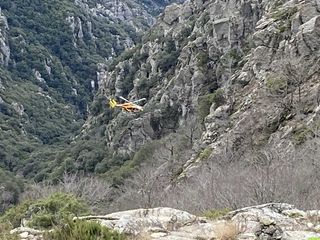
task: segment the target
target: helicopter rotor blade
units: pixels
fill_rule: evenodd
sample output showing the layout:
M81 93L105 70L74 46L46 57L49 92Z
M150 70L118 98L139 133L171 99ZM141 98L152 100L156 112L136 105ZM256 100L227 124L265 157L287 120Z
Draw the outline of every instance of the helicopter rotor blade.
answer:
M127 102L131 102L130 101L121 96L119 96L119 98Z
M135 101L133 101L133 103L137 103L142 101L146 101L148 99L145 98L140 99Z

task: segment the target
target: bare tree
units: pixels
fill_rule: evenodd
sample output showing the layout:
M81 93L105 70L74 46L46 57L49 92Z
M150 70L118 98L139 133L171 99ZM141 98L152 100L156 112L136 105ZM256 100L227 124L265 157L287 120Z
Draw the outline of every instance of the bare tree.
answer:
M298 101L300 104L301 100L301 86L310 76L310 72L309 70L311 65L312 65L308 60L301 57L297 58L289 58L281 59L281 61L282 75L286 78L288 86L293 86L294 88L298 88ZM291 93L293 92L292 90Z
M298 103L301 104L302 85L316 72L315 68L313 67L315 64L313 59L308 59L301 56L292 57L288 56L284 56L273 64L273 72L271 74L269 79L277 79L277 82L269 82L269 85L274 85L277 89L277 95L282 99L281 104L284 107L291 110L294 103L294 94L297 88L298 92Z
M172 187L166 198L168 206L178 207L194 213L202 212L207 209L224 208L237 208L249 205L260 204L270 202L289 202L301 208L319 208L320 200L316 197L320 192L320 177L319 173L320 161L318 157L320 154L320 146L318 142L313 139L304 144L304 152L296 148L288 142L283 142L283 144L270 144L264 149L255 153L251 152L251 158L246 161L237 161L229 162L226 160L212 161L198 170L191 179Z
M54 184L47 182L39 183L35 183L30 186L22 195L21 200L30 199L32 200L41 198L46 197L56 192L64 192L72 194L84 200L91 208L94 211L99 209L103 203L107 202L109 197L111 193L111 185L104 180L97 177L91 176L72 175L65 173L62 179L58 184Z
M120 197L117 202L117 207L120 209L141 208L149 208L159 206L163 201L165 197L165 187L169 185L168 178L164 173L165 165L163 164L157 167L150 165L146 166L142 166L138 172L134 174L133 178L126 180L121 188L122 193Z

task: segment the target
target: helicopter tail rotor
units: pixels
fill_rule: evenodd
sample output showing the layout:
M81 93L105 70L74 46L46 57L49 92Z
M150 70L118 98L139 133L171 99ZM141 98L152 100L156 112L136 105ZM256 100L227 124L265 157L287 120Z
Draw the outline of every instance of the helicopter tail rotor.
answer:
M117 105L118 104L115 99L110 99L109 101L109 105L111 108L115 108Z

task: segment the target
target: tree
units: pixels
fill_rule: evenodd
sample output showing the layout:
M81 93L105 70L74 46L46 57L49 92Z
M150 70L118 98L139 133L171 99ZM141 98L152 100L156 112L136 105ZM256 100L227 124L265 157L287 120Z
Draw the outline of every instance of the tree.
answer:
M286 56L275 62L274 67L275 71L271 76L269 83L267 80L267 85L269 84L269 89L274 88L274 90L280 90L285 95L290 94L290 104L293 104L294 93L297 87L298 89L298 103L302 102L301 101L301 88L303 84L308 80L315 71L313 68L314 64L314 59L305 58L301 56L293 57ZM271 81L271 79L277 79L277 81Z
M139 171L130 179L126 180L121 188L121 190L123 193L118 200L118 204L120 209L136 208L149 208L158 206L162 203L165 198L165 187L169 185L168 179L165 177L163 169L164 165L157 168L151 165L148 166L146 165L141 167Z
M28 188L23 194L21 198L25 200L35 200L47 197L52 194L58 192L70 193L79 198L85 201L90 207L94 211L100 210L101 204L105 203L108 199L111 194L111 186L104 180L97 177L89 176L84 176L77 174L69 174L65 173L61 181L60 180L57 184L53 184L49 182L35 183Z

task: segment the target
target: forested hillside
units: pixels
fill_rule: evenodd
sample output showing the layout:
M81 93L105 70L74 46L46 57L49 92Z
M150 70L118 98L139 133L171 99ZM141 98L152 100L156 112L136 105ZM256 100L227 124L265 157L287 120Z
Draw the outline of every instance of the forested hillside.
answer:
M143 32L154 23L154 18L170 1L71 1L64 0L56 1L38 1L2 0L0 4L0 167L5 170L0 173L5 176L9 171L21 177L38 181L46 179L54 179L73 168L73 159L68 158L64 151L70 152L69 145L90 113L96 109L91 105L93 98L101 83L100 71L106 67L111 61L126 49L134 46L139 42ZM76 155L87 159L87 149L79 142L77 149L71 151L70 155ZM8 201L16 202L11 197ZM95 155L89 159L96 159ZM13 188L21 189L17 185ZM88 168L92 169L90 162Z

